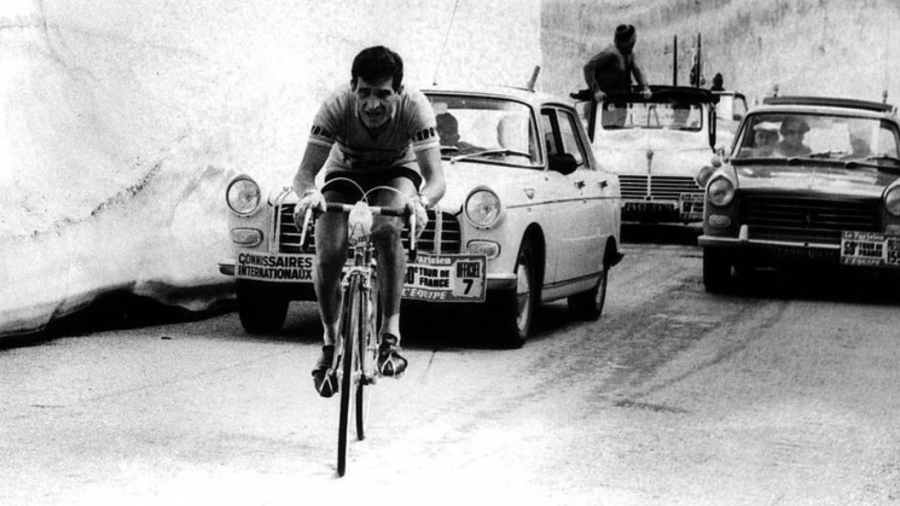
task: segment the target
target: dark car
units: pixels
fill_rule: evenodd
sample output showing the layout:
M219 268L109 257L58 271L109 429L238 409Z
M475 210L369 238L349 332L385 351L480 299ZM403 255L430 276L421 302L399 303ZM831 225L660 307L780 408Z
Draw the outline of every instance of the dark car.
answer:
M713 166L703 168L697 181L705 187L705 207L702 236L698 239L703 251L703 277L707 291L720 292L730 288L736 267L740 272L762 266L777 267L820 265L853 269L897 269L900 265L900 130L893 106L883 103L844 99L809 97L772 97L748 113L741 123L731 151L724 160L713 158Z

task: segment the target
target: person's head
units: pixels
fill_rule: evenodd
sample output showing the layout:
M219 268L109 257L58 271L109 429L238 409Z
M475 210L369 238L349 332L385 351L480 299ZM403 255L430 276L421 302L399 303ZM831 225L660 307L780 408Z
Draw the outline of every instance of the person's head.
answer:
M777 123L767 122L759 122L754 127L754 145L758 148L773 148L779 139L779 131Z
M614 43L619 50L626 54L630 53L633 49L636 43L636 31L633 25L628 25L622 24L617 27L614 37Z
M403 77L403 63L400 56L386 47L376 46L362 50L354 59L351 70L351 86L357 98L357 113L365 125L370 128L380 127L389 121L393 115L403 89L402 81Z
M442 145L447 146L454 146L459 142L460 136L458 132L458 121L451 113L443 113L436 116L437 128Z
M803 119L795 116L789 116L781 123L780 132L783 138L782 142L787 146L796 147L802 146L805 133L809 131L809 127Z
M721 73L717 73L713 78L713 87L720 88L724 87L723 86L723 77Z
M685 104L675 104L673 107L673 124L677 126L682 126L687 125L691 110L689 105Z

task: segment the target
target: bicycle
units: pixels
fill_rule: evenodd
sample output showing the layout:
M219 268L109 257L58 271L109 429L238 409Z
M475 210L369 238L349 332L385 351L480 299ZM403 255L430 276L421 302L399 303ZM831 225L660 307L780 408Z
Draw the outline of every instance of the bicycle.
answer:
M340 406L337 461L339 476L345 475L351 401L352 396L357 437L360 441L365 439L365 427L371 399L370 388L380 374L376 367L379 348L381 343L377 325L380 314L378 304L377 268L371 236L374 215L408 217L404 208L368 206L368 195L377 190L389 190L401 193L397 189L381 185L364 192L354 181L344 178L336 178L328 183L343 181L351 183L359 189L362 196L355 204L326 203L327 211L348 213L348 239L353 261L341 280L342 302L340 321L340 349L336 346L332 364L326 376L326 381L336 381L340 395ZM312 212L308 210L304 218L301 232L300 247L304 247ZM410 237L415 239L415 217L410 217ZM410 256L415 256L415 240L410 240Z

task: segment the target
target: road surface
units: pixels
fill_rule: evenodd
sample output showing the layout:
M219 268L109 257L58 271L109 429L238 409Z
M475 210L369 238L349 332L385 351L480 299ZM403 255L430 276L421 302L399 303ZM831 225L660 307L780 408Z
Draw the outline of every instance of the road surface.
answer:
M379 382L368 440L350 443L347 476L336 477L337 400L317 397L308 374L319 352L317 317L312 303L294 303L283 332L268 336L247 336L234 312L195 321L156 321L134 328L64 329L52 338L8 343L0 352L0 505L264 505L371 502L395 504L550 505L880 505L900 502L900 299L886 282L810 274L758 273L740 295L717 296L705 294L694 230L674 228L663 242L651 234L627 229L626 259L612 271L606 309L599 322L571 322L564 302L542 306L534 337L520 350L498 350L479 344L477 335L462 328L404 339L410 367L404 378Z

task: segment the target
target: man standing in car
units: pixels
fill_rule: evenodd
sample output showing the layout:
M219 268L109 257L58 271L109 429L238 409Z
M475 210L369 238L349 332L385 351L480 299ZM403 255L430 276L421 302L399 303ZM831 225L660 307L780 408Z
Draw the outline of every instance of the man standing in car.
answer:
M643 71L637 63L633 49L636 43L636 32L634 26L622 24L617 27L614 37L614 44L609 46L591 58L584 66L584 77L594 99L599 102L607 95L614 93L630 92L632 84L632 78L641 89L646 99L650 99L651 93Z

